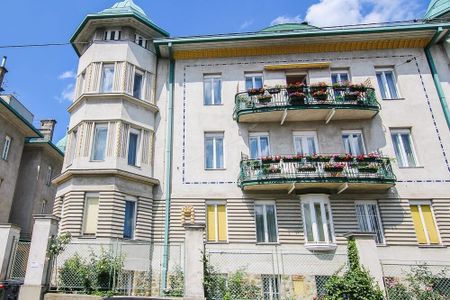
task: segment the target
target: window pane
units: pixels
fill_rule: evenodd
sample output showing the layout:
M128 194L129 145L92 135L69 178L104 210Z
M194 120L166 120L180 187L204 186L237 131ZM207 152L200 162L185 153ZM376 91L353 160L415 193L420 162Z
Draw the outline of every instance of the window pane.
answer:
M85 204L84 227L83 225L84 230L84 234L96 234L97 228L98 210L99 202L99 198L97 197L87 197Z
M254 78L255 84L254 88L262 88L263 86L263 82L262 77L256 77Z
M366 232L370 231L366 216L365 209L364 205L356 205L356 213L358 221L360 231L365 232Z
M96 126L95 131L94 141L93 150L93 160L104 160L105 156L106 145L107 133L107 127L105 126Z
M136 165L137 152L138 142L138 135L134 133L130 133L129 136L128 158L128 164L133 166Z
M304 154L304 152L302 148L302 137L300 136L295 136L294 139L294 145L296 154Z
M213 138L206 138L205 141L205 152L206 168L214 168L213 159Z
M134 234L135 214L135 207L136 203L133 201L126 201L125 204L125 217L124 230L124 234L123 232L124 238L132 239Z
M340 76L340 81L342 82L349 81L348 74L346 73L341 73Z
M258 145L258 141L257 137L250 137L249 141L250 143L250 157L253 158L259 158L260 154L259 156Z
M112 91L113 83L114 69L114 65L103 65L102 74L102 79L101 92L110 92Z
M397 161L398 161L398 165L402 167L406 166L401 153L400 146L400 135L395 133L391 135L395 153Z
M398 97L395 82L393 72L389 71L387 72L385 72L386 79L390 94L390 98L393 99L399 98Z
M220 104L222 103L221 98L221 79L219 78L215 78L213 79L214 89L214 104Z
M328 240L331 244L333 241L333 234L331 226L331 219L330 214L329 207L327 203L324 204L325 212L326 222L328 234Z
M267 215L266 217L267 221L267 225L269 240L269 242L277 242L277 234L276 225L275 206L273 205L266 205L266 211Z
M207 105L211 105L212 103L212 85L211 81L213 81L209 78L205 78L204 81L204 104Z
M361 134L355 134L353 137L355 141L355 148L352 152L353 155L359 155L364 154L364 150L362 136Z
M223 148L223 139L221 138L215 138L216 148L216 168L224 168Z
M268 137L260 137L260 147L261 151L260 156L268 156L270 154L269 147L269 141Z
M215 205L208 205L207 208L207 237L208 241L216 241L216 228L215 223L216 225L215 214Z
M253 87L253 81L252 79L254 78L250 77L245 77L245 82L246 90L252 89Z
M325 240L325 238L323 226L324 223L322 217L321 207L320 203L314 203L314 207L317 225L318 239L319 242L324 242Z
M424 229L419 212L418 205L411 205L410 208L413 221L417 237L418 243L421 244L427 244L427 240L425 234Z
M346 134L342 136L343 141L346 154L347 153L351 153L351 148L350 139L349 135Z
M264 224L263 207L262 205L255 205L255 210L256 228L257 238L257 242L265 242L265 228Z
M416 165L415 160L415 159L412 148L410 134L401 134L401 137L405 153L406 153L407 165L411 167Z
M227 235L226 216L226 209L225 205L217 205L217 212L218 236L218 240L221 241L227 241Z
M314 240L312 226L311 216L310 205L309 203L305 203L304 205L303 203L304 217L304 227L306 231L307 237L308 242L313 242Z
M308 151L309 152L305 154L315 154L316 152L315 140L314 137L307 137Z
M142 94L142 89L143 75L139 73L135 73L134 79L133 96L140 99Z
M332 84L338 83L339 82L338 78L338 74L334 73L332 75L331 73Z
M431 210L431 207L428 205L421 205L421 207L426 229L429 239L430 244L439 244L439 239L436 226L434 220Z
M383 236L379 218L378 215L377 205L373 204L368 204L367 207L368 215L370 222L371 231L375 232L375 240L377 244L379 244L383 243Z
M378 84L382 98L385 99L387 98L386 91L384 85L382 73L378 73L377 71L376 75Z

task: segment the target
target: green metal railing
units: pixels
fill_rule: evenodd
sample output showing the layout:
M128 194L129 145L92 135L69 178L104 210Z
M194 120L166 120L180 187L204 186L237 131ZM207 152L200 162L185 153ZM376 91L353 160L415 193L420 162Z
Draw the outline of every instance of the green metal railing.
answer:
M248 159L244 157L241 161L240 166L240 175L238 181L238 185L242 188L253 185L266 184L289 183L318 183L322 182L327 183L332 182L394 184L396 179L391 166L390 159L385 157L369 158L361 158L355 157L342 159L337 155L318 155L299 158L286 158L290 156L276 156L273 160L265 158L259 159Z
M370 110L378 112L381 108L376 98L374 88L368 88L355 90L351 87L340 87L326 86L320 88L305 86L300 88L268 88L262 89L260 93L253 93L245 92L237 93L235 97L235 107L233 116L238 122L241 115L272 111L289 110L314 109L353 109ZM299 97L295 93L303 93L304 97Z

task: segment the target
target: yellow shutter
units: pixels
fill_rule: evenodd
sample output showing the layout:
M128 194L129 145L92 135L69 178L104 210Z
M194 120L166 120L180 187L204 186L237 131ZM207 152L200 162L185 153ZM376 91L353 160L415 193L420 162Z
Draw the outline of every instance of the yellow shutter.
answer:
M430 244L439 244L439 239L436 226L433 217L431 210L431 207L428 205L422 205L421 207L426 229L428 234Z
M96 234L97 228L98 211L99 201L98 197L88 197L86 200L86 204L84 220L84 234Z
M425 234L423 225L421 219L418 207L418 205L411 205L410 207L413 221L418 241L419 244L426 244L427 240Z
M226 212L225 205L217 205L217 213L218 223L217 221L218 227L218 241L227 241L227 235L226 216Z
M216 237L215 226L215 205L208 205L207 208L207 240L210 241L216 241L215 235Z

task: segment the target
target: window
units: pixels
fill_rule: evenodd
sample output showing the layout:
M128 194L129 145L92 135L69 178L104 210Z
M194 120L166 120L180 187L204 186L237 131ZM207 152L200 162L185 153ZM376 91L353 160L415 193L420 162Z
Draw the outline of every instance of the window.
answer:
M138 34L136 34L135 37L135 43L142 47L146 48L147 42L147 40L142 36Z
M435 244L440 244L440 240L433 213L431 207L431 203L427 201L422 202L410 202L410 208L414 226L416 231L417 239L419 244L428 244L426 245Z
M9 151L11 145L11 141L12 141L11 137L7 136L5 136L3 149L2 154L2 158L3 160L7 160L8 159Z
M309 155L313 154L318 153L317 139L317 135L316 132L308 132L304 131L306 132L294 132L293 134L294 148L296 154L302 154Z
M121 38L121 31L119 30L107 30L109 31L105 31L104 36L104 40L120 40Z
M356 213L358 221L359 226L359 230L363 232L375 232L375 240L377 244L384 244L384 239L382 227L381 220L377 204L372 202L356 202Z
M413 144L410 129L397 129L395 130L391 130L391 135L395 153L398 163L399 167L413 167L417 166L417 161Z
M123 238L126 239L134 239L134 236L136 224L136 205L137 199L129 199L125 201L125 208L124 225Z
M144 74L142 71L136 70L135 74L134 75L133 92L133 96L136 98L141 99L142 97L143 82Z
M334 238L330 205L329 202L328 197L324 195L301 195L302 202L303 222L304 230L306 234L305 238L307 244L329 244L334 243Z
M110 92L112 92L113 85L114 69L114 64L104 64L102 68L101 87L101 92L105 93Z
M131 128L129 133L128 148L128 165L135 166L139 165L138 159L140 146L140 131L133 128Z
M249 134L250 156L252 158L257 158L270 155L269 133L251 133Z
M246 90L253 89L258 89L263 88L263 77L262 73L247 73L249 74L245 74L245 84Z
M88 193L90 194L86 194L83 221L83 234L86 235L95 235L97 231L97 223L99 208L99 198L98 194L92 194Z
M349 75L348 71L344 70L334 70L331 72L331 76L332 84L340 83L349 81Z
M226 208L226 204L219 202L212 202L207 204L207 238L208 242L227 242L227 231Z
M80 75L78 91L78 96L82 94L83 94L84 90L85 81L86 73L84 70Z
M76 129L72 131L71 137L70 148L68 152L68 164L71 165L75 156L77 147L77 131Z
M345 152L345 153L353 155L360 155L365 153L365 149L364 145L362 132L358 130L354 130L350 131L344 131L342 134L342 139L344 144Z
M51 166L48 166L47 173L46 181L46 185L49 186L51 185L52 175L53 170Z
M294 84L298 84L300 83L306 85L308 80L307 75L308 74L287 74L286 77L286 84L289 85Z
M266 300L270 300L279 299L280 296L279 291L279 280L278 276L270 275L262 275L261 278L262 282L263 294L263 299Z
M46 212L47 202L48 204L47 200L42 200L41 205L40 213L43 214L47 213Z
M108 126L107 124L97 124L95 125L94 134L92 152L92 160L97 161L101 161L105 159L105 154L107 138Z
M260 243L276 243L278 240L277 232L276 211L274 203L255 203L255 209L256 228L257 242Z
M205 133L205 169L224 169L224 159L223 148L224 138L223 133Z
M222 104L221 93L221 76L219 75L205 75L204 78L204 104L207 105L218 105Z
M393 70L391 69L377 69L376 72L377 81L379 86L381 95L383 99L395 99L399 98L398 92L397 90L397 86Z

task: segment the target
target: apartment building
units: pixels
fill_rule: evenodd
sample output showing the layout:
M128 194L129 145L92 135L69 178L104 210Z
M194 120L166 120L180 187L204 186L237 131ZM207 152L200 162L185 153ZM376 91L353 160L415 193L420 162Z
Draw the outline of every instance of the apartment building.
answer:
M62 218L60 228L85 241L120 239L166 244L183 242L182 210L187 207L194 212L196 222L206 222L206 249L218 251L245 250L264 253L275 247L280 251L294 251L306 254L345 254L347 232L374 232L379 260L444 260L449 257L450 229L450 169L448 157L450 150L450 123L447 100L450 96L448 61L448 6L433 2L423 20L390 24L359 25L335 28L318 28L305 23L275 25L253 33L174 38L153 23L137 5L127 0L99 13L87 16L72 38L75 50L80 56L76 96L68 111L71 115L63 173L55 181L58 185L54 213ZM277 280L269 278L269 300L280 290Z

